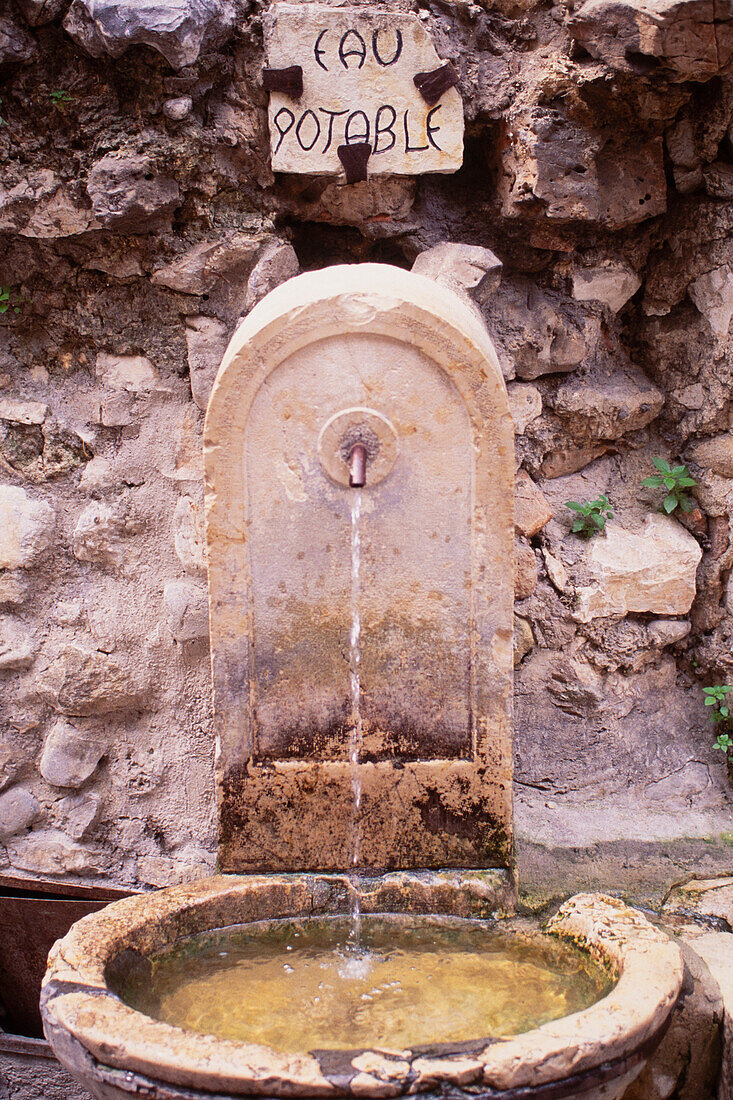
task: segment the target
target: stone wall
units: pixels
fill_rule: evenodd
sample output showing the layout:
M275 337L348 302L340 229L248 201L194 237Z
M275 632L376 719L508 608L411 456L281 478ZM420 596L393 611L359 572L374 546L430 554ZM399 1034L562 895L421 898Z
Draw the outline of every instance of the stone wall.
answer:
M251 0L129 0L8 0L0 13L0 295L0 491L0 874L107 880L136 887L165 885L214 868L216 834L200 456L203 410L222 352L236 324L269 289L297 272L337 262L384 261L406 267L441 241L491 248L504 265L472 287L505 367L517 433L516 811L522 881L544 895L596 883L646 896L691 868L727 864L731 807L725 765L702 703L702 685L725 682L732 670L733 439L730 402L733 298L733 74L731 22L695 0L598 0L575 5L538 0L399 0L391 9L415 10L459 75L467 123L464 167L454 175L383 177L347 186L332 179L271 174L262 75L262 4ZM660 492L639 487L655 456L687 462L699 482L696 510L679 518L659 515ZM566 500L608 495L616 515L606 534L586 543L573 535ZM456 253L442 250L433 265L451 267Z

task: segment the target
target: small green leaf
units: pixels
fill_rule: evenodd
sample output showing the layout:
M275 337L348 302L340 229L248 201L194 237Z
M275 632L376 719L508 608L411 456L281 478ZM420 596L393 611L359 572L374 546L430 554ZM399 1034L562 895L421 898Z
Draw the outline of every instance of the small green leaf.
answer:
M692 478L688 476L684 476L686 477L679 478L677 483L680 487L687 488L691 488L696 486L697 482Z
M679 498L679 503L681 508L683 512L688 513L694 510L694 502L686 495L682 494Z
M581 512L583 507L579 502L575 501L565 501L565 506L572 510L577 512Z
M658 488L662 486L664 482L662 477L658 475L652 475L642 479L641 485L644 487Z
M704 705L707 706L716 705L716 698L713 696L707 696L704 701Z
M671 493L662 501L662 507L667 514L673 512L676 507L678 502L676 496Z
M572 529L572 533L577 533L583 531L585 528L585 523L579 519L574 522Z
M727 718L730 712L728 706L721 706L719 712L722 718Z
M652 460L655 467L663 473L668 475L671 471L669 465L666 460L655 456Z

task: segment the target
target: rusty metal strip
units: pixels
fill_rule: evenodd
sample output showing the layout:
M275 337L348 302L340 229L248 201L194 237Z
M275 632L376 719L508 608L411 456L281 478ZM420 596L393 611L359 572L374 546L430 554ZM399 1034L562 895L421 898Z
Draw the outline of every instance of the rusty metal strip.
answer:
M337 152L338 156L344 168L348 184L365 181L367 177L367 164L372 151L370 143L366 142L339 145Z
M272 68L264 68L262 75L263 88L269 92L280 92L294 99L299 99L303 93L303 71L301 66L295 65L280 69Z
M442 96L449 88L457 86L459 81L458 75L450 62L446 61L439 67L430 71L418 73L413 77L413 81L423 99L431 107L436 105Z

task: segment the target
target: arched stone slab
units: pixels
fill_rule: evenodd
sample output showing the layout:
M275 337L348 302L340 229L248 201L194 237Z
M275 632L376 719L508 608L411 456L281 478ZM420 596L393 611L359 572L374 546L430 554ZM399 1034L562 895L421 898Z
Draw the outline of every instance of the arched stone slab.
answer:
M348 748L350 718L349 637L351 622L351 508L355 492L329 477L318 456L318 441L325 424L341 411L366 406L390 422L397 434L397 454L382 481L362 490L361 679L364 734L359 767L363 787L360 866L368 869L509 866L511 858L511 739L513 566L513 430L502 373L484 326L465 301L433 281L387 265L338 266L294 278L268 295L238 328L227 350L210 399L205 428L206 503L212 661L220 807L220 861L223 871L326 870L347 867L353 840L353 803Z

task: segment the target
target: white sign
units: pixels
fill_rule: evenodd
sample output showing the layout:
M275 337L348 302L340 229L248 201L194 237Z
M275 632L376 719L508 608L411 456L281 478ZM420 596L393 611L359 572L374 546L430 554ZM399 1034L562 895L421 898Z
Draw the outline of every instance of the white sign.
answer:
M269 118L272 164L274 171L310 174L342 174L344 170L337 150L343 145L370 145L367 175L390 174L410 175L428 172L454 172L463 164L463 99L455 87L448 87L433 104L426 102L414 82L416 74L432 72L443 64L418 17L366 8L336 8L320 4L281 4L275 4L266 18L267 62L270 69L302 68L303 90L299 98L277 90L270 93Z

